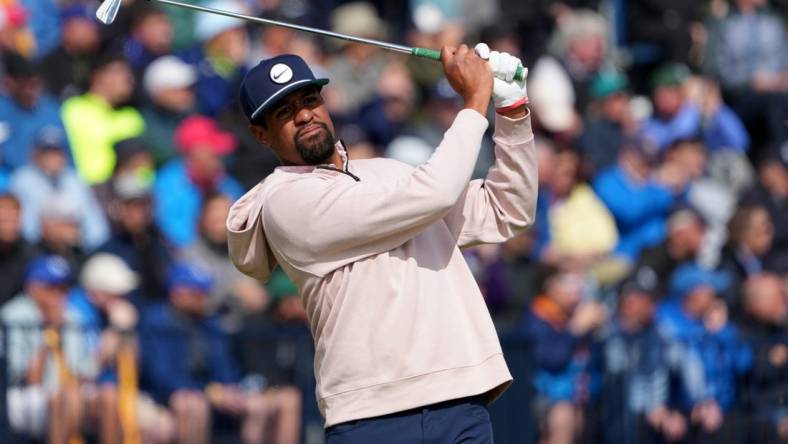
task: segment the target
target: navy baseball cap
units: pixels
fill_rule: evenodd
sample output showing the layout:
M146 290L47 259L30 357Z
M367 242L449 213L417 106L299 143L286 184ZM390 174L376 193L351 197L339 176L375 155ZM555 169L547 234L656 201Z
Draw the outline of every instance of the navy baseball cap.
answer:
M209 270L202 266L191 262L181 262L173 265L169 271L167 279L167 286L170 290L176 287L185 287L197 290L204 293L210 292L214 285L214 277Z
M325 78L316 78L311 70L303 59L297 55L287 54L264 60L250 70L242 81L240 89L240 101L244 112L250 122L257 122L265 110L277 103L279 99L296 90L311 85L317 85L322 87L330 81Z
M71 269L67 261L60 256L52 255L38 257L28 265L25 282L34 282L49 285L65 285L71 283Z

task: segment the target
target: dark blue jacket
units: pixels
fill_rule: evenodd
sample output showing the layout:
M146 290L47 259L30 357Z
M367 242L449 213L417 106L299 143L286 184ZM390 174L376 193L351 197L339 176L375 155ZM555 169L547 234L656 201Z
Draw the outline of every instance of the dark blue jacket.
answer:
M660 333L674 346L680 348L680 382L673 396L681 407L688 411L701 401L713 399L726 411L731 409L735 400L736 378L748 370L752 362L752 351L741 339L738 332L732 324L727 324L717 332L711 332L706 329L702 320L694 319L687 316L682 309L680 302L674 298L664 302L658 309L656 317Z
M532 345L532 349L534 364L533 382L536 392L552 401L586 401L595 391L596 375L591 375L592 365L592 350L586 338L579 338L573 335L569 331L556 329L547 321L534 312L527 311L521 326L521 330Z
M142 385L161 403L167 404L170 396L176 391L184 389L202 390L210 383L234 384L239 381L239 371L231 352L228 336L221 329L215 318L197 319L189 318L177 312L168 303L160 303L152 306L143 312L139 329L142 364Z

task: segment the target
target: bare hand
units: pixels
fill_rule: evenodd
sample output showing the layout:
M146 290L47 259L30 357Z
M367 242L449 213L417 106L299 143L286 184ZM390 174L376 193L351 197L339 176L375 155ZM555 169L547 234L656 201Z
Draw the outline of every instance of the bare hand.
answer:
M458 49L446 46L441 49L441 59L446 77L452 87L464 100L465 108L473 109L485 116L486 114L493 88L493 76L488 63L481 58L472 50L463 44Z
M607 320L607 311L599 302L589 302L581 305L577 308L569 324L570 329L576 336L582 336L602 325Z

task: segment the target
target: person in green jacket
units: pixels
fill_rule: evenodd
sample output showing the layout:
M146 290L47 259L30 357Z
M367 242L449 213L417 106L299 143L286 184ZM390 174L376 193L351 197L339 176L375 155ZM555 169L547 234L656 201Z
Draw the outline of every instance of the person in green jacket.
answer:
M115 165L116 158L113 146L117 141L141 135L144 130L144 121L137 110L124 104L131 98L134 87L134 79L128 62L119 55L109 54L97 60L91 70L88 90L85 94L68 99L62 106L62 117L71 145L73 158L79 175L91 185L106 181L111 175Z

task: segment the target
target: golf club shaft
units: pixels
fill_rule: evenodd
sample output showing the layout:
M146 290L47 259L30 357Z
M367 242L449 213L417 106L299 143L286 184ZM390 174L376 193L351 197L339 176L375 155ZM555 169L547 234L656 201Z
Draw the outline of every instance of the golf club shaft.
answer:
M182 7L193 10L216 14L257 23L282 27L357 43L367 44L397 52L438 61L440 60L440 51L425 48L411 47L381 41L367 38L353 36L315 28L273 20L197 5L182 2L175 0L149 0L164 4ZM517 70L515 77L516 80L523 80L524 69L521 65Z
M398 52L408 54L413 54L413 48L409 47L371 39L353 36L315 28L273 20L247 15L182 2L174 0L150 0L170 5L178 6L194 10L216 14L262 24L277 26L344 40L359 43L367 44Z

